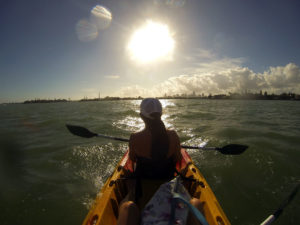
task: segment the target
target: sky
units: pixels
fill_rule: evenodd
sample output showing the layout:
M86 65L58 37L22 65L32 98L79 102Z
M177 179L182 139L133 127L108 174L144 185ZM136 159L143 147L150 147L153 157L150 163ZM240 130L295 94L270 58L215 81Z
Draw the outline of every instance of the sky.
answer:
M62 98L75 100L85 98L94 98L100 96L142 97L182 94L227 94L231 92L242 92L246 90L254 92L265 91L272 93L292 92L300 94L300 1L292 0L172 0L109 0L105 1L87 0L0 0L0 103L9 102L20 102L34 98L47 99ZM168 54L150 62L140 62L129 49L129 43L135 33L146 25L150 21L167 29L173 42L172 49ZM145 56L149 55L147 51L153 49L162 49L171 42L164 43L159 31L152 31L141 43L140 49Z

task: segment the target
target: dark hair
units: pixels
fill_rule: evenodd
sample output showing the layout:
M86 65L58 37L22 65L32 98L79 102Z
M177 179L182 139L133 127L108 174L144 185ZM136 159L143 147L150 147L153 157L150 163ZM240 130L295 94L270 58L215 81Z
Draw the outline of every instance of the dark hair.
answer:
M166 159L167 157L168 152L169 148L169 141L167 133L167 131L163 122L161 119L161 114L156 112L149 115L155 119L150 119L143 116L142 117L145 123L147 128L150 130L152 138L151 155L152 159L158 159L156 160Z

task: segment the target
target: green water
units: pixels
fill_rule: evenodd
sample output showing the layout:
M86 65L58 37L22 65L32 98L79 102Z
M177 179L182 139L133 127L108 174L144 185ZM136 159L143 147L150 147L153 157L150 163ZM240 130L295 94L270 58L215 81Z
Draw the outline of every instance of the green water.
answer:
M93 200L108 176L112 173L116 164L127 149L127 144L105 139L84 139L71 135L65 128L66 123L82 125L96 132L114 136L128 138L131 133L144 128L138 113L140 101L104 101L100 102L73 102L68 103L0 105L0 225L59 224L81 224ZM238 156L226 156L218 153L193 150L188 151L207 180L232 224L259 224L274 210L300 180L300 102L288 101L247 101L213 100L162 100L164 111L163 119L167 127L174 129L178 132L182 143L192 145L222 146L231 143L245 144L250 146L246 152ZM300 199L300 193L286 209L278 221L273 224L299 224Z

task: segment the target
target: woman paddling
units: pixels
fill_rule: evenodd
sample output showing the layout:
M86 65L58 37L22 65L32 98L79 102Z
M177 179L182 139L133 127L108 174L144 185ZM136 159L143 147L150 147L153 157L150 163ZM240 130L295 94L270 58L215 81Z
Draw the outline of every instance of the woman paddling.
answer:
M162 106L158 99L152 98L145 98L140 105L140 115L145 124L145 130L130 135L129 150L129 156L132 161L136 163L135 176L148 179L168 179L174 177L175 167L176 162L181 160L181 155L180 150L181 150L179 138L175 130L166 130L165 126L161 119L162 111Z
M161 119L162 111L162 106L158 99L152 98L145 98L140 105L140 115L145 124L145 128L141 131L133 134L131 134L129 144L129 156L132 161L136 163L134 175L137 181L136 185L132 185L130 189L136 191L131 191L131 196L134 196L135 203L128 200L133 200L132 197L122 203L119 211L118 225L133 224L139 224L140 218L139 208L137 204L142 207L147 203L160 185L174 177L176 162L181 161L181 153L180 140L175 130L167 130ZM200 203L192 199L192 203L198 208L200 207ZM147 187L147 196L142 190ZM147 180L153 180L151 181L147 183ZM142 178L144 182L140 182Z

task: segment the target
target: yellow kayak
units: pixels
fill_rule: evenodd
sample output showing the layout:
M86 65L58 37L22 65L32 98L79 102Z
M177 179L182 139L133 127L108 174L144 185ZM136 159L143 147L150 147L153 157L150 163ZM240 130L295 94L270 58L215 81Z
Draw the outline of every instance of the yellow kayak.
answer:
M126 179L123 179L128 173L133 171L133 163L129 158L128 151L127 151L117 166L113 174L108 179L97 196L95 201L84 221L82 225L115 225L117 222L119 205L128 192L126 184ZM211 189L203 176L194 164L185 149L181 149L182 161L176 165L178 171L186 177L195 179L198 182L184 182L185 187L191 196L200 200L203 206L203 214L209 225L226 225L230 224L226 216Z

